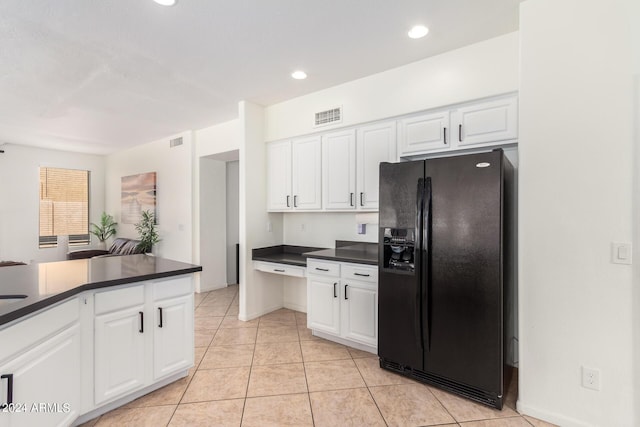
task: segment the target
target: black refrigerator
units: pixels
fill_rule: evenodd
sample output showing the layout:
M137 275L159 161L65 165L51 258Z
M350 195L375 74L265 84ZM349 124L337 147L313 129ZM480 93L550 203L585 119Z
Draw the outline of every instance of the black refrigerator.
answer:
M378 352L381 367L494 407L501 409L503 404L505 277L511 267L505 251L510 250L510 209L513 169L501 149L489 152L406 162L380 164L379 251L379 333Z

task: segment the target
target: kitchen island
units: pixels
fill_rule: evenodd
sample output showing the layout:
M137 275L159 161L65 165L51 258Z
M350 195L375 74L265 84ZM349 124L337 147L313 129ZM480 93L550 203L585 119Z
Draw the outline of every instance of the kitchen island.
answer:
M200 271L202 267L147 255L128 255L0 268L0 426L35 425L70 425L83 422L187 375L189 368L193 366L193 273Z

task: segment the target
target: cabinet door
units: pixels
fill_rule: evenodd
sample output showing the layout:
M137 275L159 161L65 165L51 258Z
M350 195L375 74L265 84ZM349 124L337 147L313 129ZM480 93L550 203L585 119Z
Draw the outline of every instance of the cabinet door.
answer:
M95 317L95 399L96 405L142 387L145 382L145 334L150 333L144 317L144 305L138 305L123 310L101 315Z
M0 375L5 376L0 382L0 402L7 402L7 393L10 381L6 376L11 375L14 409L27 412L0 412L0 425L13 427L50 426L68 426L80 415L81 389L81 360L80 337L79 326L76 324L46 340L41 344L26 352L0 368Z
M308 302L307 306L308 314L308 328L314 329L333 334L339 335L340 331L340 281L337 279L309 276L307 289L308 295Z
M292 195L291 143L290 141L281 141L267 144L267 184L268 210L289 210L293 208Z
M389 122L359 128L357 134L357 205L358 209L372 210L377 210L379 205L379 166L380 162L396 162L396 126L395 122Z
M457 120L456 139L455 143L460 147L478 144L517 139L518 134L517 121L517 96L512 96L503 99L488 101L475 104L459 108L456 113Z
M320 209L322 200L321 187L321 141L320 137L311 137L293 141L292 145L293 193L293 205L294 209Z
M414 155L435 150L440 151L445 150L450 148L450 140L451 133L449 127L449 111L443 111L405 118L398 121L399 155L402 156Z
M193 321L194 317L193 310L194 303L192 294L184 296L155 302L154 307L155 314L154 335L154 379L159 379L166 376L191 367L194 362L194 348Z
M355 130L338 132L325 135L322 139L322 161L323 205L325 209L356 209L356 147Z
M377 328L378 322L377 285L362 283L355 281L345 281L342 287L342 302L343 312L342 337L373 346L377 348Z

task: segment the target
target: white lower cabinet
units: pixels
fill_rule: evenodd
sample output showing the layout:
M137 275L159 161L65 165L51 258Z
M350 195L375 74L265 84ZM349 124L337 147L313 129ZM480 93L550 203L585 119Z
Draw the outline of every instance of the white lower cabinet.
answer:
M95 294L95 365L94 369L96 405L111 401L147 386L158 380L191 367L194 361L193 340L193 318L194 314L193 293L191 277L180 277L147 282L118 289L99 292Z
M343 319L342 323L343 327L342 334L344 338L377 347L377 285L365 282L351 281L345 281L343 287L343 298L342 311Z
M154 302L155 319L154 332L154 364L154 380L160 379L182 369L187 369L193 365L194 357L194 350L193 335L184 332L194 330L194 319L193 308L194 304L192 294Z
M313 330L327 334L329 339L334 336L347 344L351 342L360 344L372 351L377 350L377 321L378 315L377 292L377 267L364 265L307 259L307 291L308 327Z
M313 276L309 275L307 288L309 301L308 306L308 327L312 329L334 334L340 334L340 303L339 290L340 282L339 278L323 277Z
M0 339L4 343L10 342L23 344L16 353L7 358L8 352L0 356L0 409L0 427L34 426L69 426L80 414L81 388L81 372L79 368L81 362L80 331L78 320L78 300L74 299L49 310L0 331ZM26 344L25 340L32 340Z
M144 328L144 303L106 314L95 316L95 403L99 404L141 388L145 385L145 342L147 338Z
M45 309L0 329L0 427L71 426L79 417L161 381L190 368L194 361L194 311L192 275L184 275L83 293L66 301ZM89 379L83 372L91 374Z

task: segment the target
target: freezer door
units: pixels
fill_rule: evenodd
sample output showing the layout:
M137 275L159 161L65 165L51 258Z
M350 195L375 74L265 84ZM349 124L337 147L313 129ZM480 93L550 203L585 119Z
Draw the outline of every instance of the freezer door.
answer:
M419 261L421 248L421 215L423 207L424 185L424 161L399 163L380 163L379 248L379 292L378 353L381 358L399 365L422 369L423 351L421 319L421 281L422 269Z
M497 395L502 395L503 350L502 331L503 326L502 279L502 151L426 160L425 175L430 185L425 203L424 256L427 262L422 298L424 305L423 315L425 351L424 356L424 371L450 381Z

